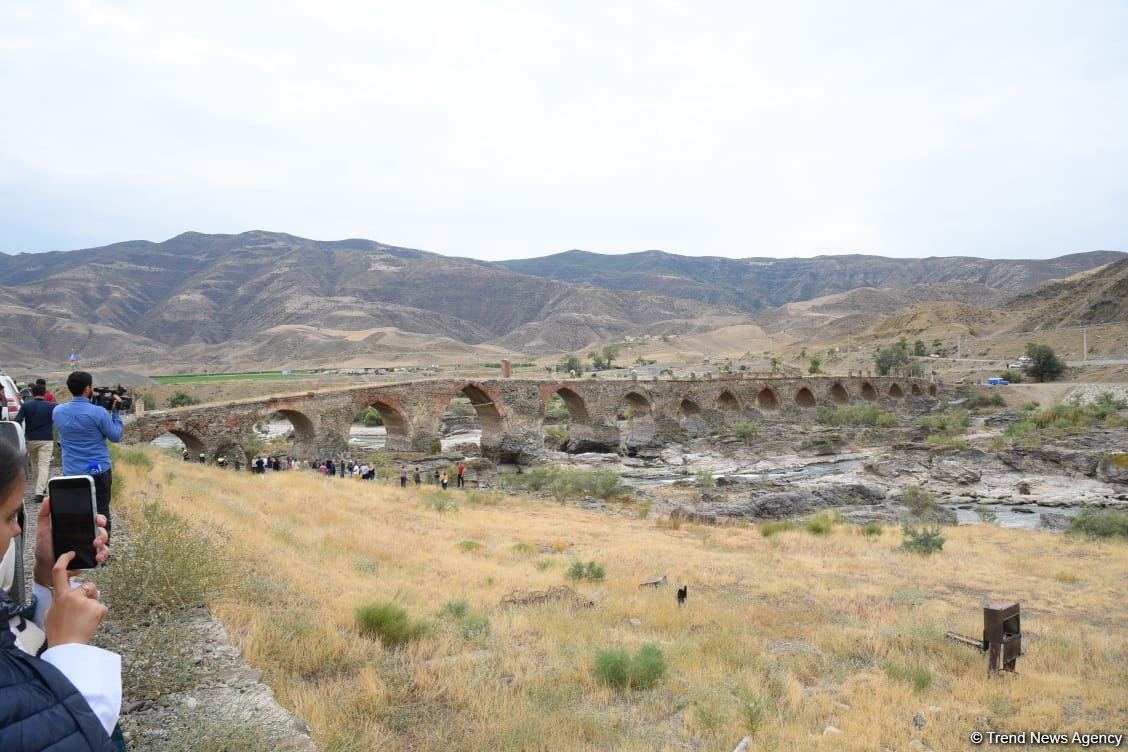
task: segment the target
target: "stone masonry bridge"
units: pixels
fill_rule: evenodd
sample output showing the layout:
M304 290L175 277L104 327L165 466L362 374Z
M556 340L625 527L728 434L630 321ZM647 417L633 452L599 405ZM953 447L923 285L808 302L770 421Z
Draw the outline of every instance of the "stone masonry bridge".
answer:
M834 406L857 402L876 402L891 410L915 404L926 405L939 396L939 384L914 377L851 377L765 378L726 378L694 381L564 380L493 379L476 381L436 379L359 386L147 412L126 426L123 442L148 442L168 432L180 438L192 453L244 459L247 438L255 424L278 412L294 425L294 457L342 456L346 451L350 427L358 413L370 407L381 413L389 451L428 451L439 436L442 417L452 398L461 395L470 399L482 426L481 454L496 461L535 462L543 453L543 425L546 405L552 394L559 394L571 414L566 449L573 452L598 451L631 454L643 447L705 435L713 428L740 422L801 420L818 406ZM627 428L619 429L622 414L631 417Z

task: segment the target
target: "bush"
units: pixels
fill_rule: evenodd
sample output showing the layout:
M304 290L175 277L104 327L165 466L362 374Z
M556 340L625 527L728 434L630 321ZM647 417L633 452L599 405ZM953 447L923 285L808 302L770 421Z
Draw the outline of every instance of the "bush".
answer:
M357 606L355 613L358 629L362 635L377 638L386 646L393 647L405 644L420 638L429 632L429 627L423 622L411 619L405 610L394 603L383 601L379 601Z
M1020 371L1010 369L1006 369L1000 373L1000 377L1007 380L1010 384L1017 384L1023 382L1023 373Z
M920 528L906 525L903 530L904 536L901 546L902 550L925 556L941 551L945 540L938 525L927 525Z
M169 397L168 404L170 408L179 408L199 404L200 401L196 398L182 391L178 391Z
M732 430L735 437L743 441L747 442L755 438L758 433L758 427L756 423L752 422L740 422L733 425Z
M1024 412L1020 421L1006 430L1007 435L1021 437L1042 434L1049 436L1063 436L1083 431L1094 426L1113 428L1128 425L1128 419L1117 415L1121 408L1115 401L1099 399L1092 403L1082 403L1076 400L1060 404L1044 409Z
M789 531L797 529L798 525L794 522L790 520L779 520L766 522L761 524L759 529L762 536L769 537L779 532Z
M457 545L458 549L463 552L472 552L477 551L483 548L483 545L479 542L471 540L462 540Z
M537 548L533 545L521 542L523 543L515 543L511 548L512 552L519 555L528 555L537 553Z
M368 407L357 416L358 421L367 427L374 427L383 425L382 417L377 409L373 407Z
M471 613L465 616L462 620L460 633L463 638L468 640L481 635L488 634L490 630L490 623L488 618L484 615Z
M113 461L135 466L143 468L145 470L152 470L154 466L152 459L143 449L116 449L113 453Z
M588 471L576 468L553 466L544 466L534 468L522 474L508 474L501 477L500 482L503 487L511 489L522 489L532 492L547 490L558 500L562 502L569 498L590 495L597 498L605 499L615 495L621 491L621 479L618 473L611 470Z
M915 517L921 520L930 519L935 511L936 506L933 494L917 485L911 484L904 487L901 494L901 501Z
M837 519L833 513L823 512L810 519L805 525L805 529L810 533L816 535L829 535L833 530Z
M973 510L982 523L994 524L997 522L998 518L997 512L992 508L984 506L976 506Z
M866 425L886 428L900 425L896 415L883 410L875 404L860 404L846 405L836 408L820 407L817 413L817 422L824 425L839 426L853 426Z
M442 448L441 440L437 438L431 440L429 447L430 454L441 454Z
M633 658L623 649L602 650L597 654L595 662L595 675L601 683L617 688L647 689L654 686L663 678L667 671L667 667L662 651L658 645L649 643L641 646Z
M888 661L884 666L884 671L890 679L911 685L915 691L920 692L928 688L933 680L933 674L928 667L918 663L908 664L899 664Z
M1006 403L1005 399L1003 395L1000 391L993 391L990 397L990 405L997 407L1003 407Z
M604 567L593 561L589 561L586 565L579 560L572 562L566 573L567 578L578 581L583 580L594 582L602 582L605 577L605 571Z
M865 525L862 529L862 533L867 537L877 537L882 535L884 530L883 526L880 523L872 522Z
M1069 532L1091 538L1117 538L1128 539L1128 512L1113 510L1102 510L1087 508L1082 510L1070 520Z
M458 619L465 617L469 612L469 605L467 601L462 599L448 601L441 611Z
M704 489L713 489L716 485L716 480L711 470L705 469L695 472L695 478L698 485Z
M140 396L140 400L143 406L146 411L151 411L156 409L156 399L154 395L150 394L144 394Z

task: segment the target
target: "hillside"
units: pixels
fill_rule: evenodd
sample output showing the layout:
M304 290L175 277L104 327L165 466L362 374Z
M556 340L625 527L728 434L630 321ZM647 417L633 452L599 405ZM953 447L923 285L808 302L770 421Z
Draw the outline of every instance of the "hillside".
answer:
M575 283L584 282L614 290L645 290L754 312L791 303L867 287L907 289L923 284L970 283L1009 293L1022 292L1046 280L1064 277L1126 257L1122 252L1106 251L1072 254L1049 260L996 260L962 257L937 257L922 259L902 259L863 255L839 255L800 259L688 257L657 251L617 255L607 255L575 250L546 257L499 262L501 266L515 271Z
M1014 330L1031 331L1048 328L1102 324L1128 321L1128 258L1065 279L1048 282L1030 291L1010 298L1005 304L1006 308L1019 314L1020 318Z
M382 342L391 336L401 348L416 351L434 346L438 337L453 352L503 339L509 349L555 351L580 348L665 319L688 319L718 311L697 302L644 293L616 292L525 275L478 261L455 258L363 240L315 241L279 233L251 232L235 235L186 233L163 243L137 241L86 250L0 257L0 275L7 283L0 293L0 323L19 334L5 339L0 352L9 364L61 363L73 348L89 359L113 358L117 361L183 363L212 360L225 366L332 362L359 354L396 351ZM352 332L372 332L358 338Z

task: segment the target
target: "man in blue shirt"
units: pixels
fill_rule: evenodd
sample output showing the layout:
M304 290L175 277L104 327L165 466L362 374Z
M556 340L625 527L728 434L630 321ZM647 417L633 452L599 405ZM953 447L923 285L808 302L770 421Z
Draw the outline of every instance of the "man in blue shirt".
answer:
M32 399L23 402L14 420L24 425L28 451L36 473L34 490L36 503L42 502L45 493L53 450L54 442L52 413L57 405L45 399L46 387L37 383L32 388Z
M67 388L73 396L71 401L56 407L53 416L55 426L59 434L63 457L63 475L92 475L94 480L98 513L105 516L107 534L111 527L110 504L112 476L110 456L105 441L119 442L122 434L122 423L118 409L121 398L114 394L112 412L90 402L93 391L93 381L90 373L75 370L67 378Z

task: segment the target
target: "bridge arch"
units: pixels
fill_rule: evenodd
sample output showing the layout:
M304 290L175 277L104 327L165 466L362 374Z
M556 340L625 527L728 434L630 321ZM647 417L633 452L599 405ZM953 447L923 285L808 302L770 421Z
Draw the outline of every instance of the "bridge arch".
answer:
M729 390L725 388L718 396L715 405L718 410L726 414L735 414L740 412L741 408L741 404L737 397Z
M159 434L148 442L152 444L162 439L163 437L171 435L180 441L188 451L190 457L194 462L201 452L206 452L205 442L192 432L185 429L177 428L173 428Z
M850 396L845 386L840 382L836 382L831 385L828 393L830 400L837 404L844 404L849 402Z
M495 447L500 444L504 433L505 423L505 416L498 404L484 387L473 382L466 382L446 394L439 407L440 416L452 399L460 394L469 399L470 403L478 417L482 431L480 443L484 453L488 447Z
M923 396L923 393L920 387L916 383L912 383L910 391L911 395L917 397Z
M935 397L938 395L939 391L938 387L934 384L931 384L928 389L929 396Z
M683 419L695 417L701 415L701 409L698 403L687 397L680 400L677 413L679 419Z
M770 386L764 384L757 392L755 399L758 408L764 411L775 411L779 409L781 401L775 390Z
M861 385L860 394L863 399L870 402L875 402L878 398L877 392L871 382L867 381Z
M375 409L379 414L386 433L385 447L390 450L403 450L411 448L410 423L400 408L391 401L378 397L366 397L356 402L356 412L361 412L368 408Z
M817 405L817 401L812 391L809 387L804 385L797 389L793 397L793 401L799 408L812 408Z
M566 385L561 385L552 388L546 393L539 407L539 411L543 419L546 406L552 395L558 395L563 401L574 421L586 424L590 422L590 415L587 402L583 395Z
M899 400L904 399L904 392L900 385L894 382L889 388L888 393L889 397Z
M631 411L631 418L634 419L649 417L653 414L653 404L651 398L646 394L639 390L631 390L623 395L620 404L624 402L628 405Z

